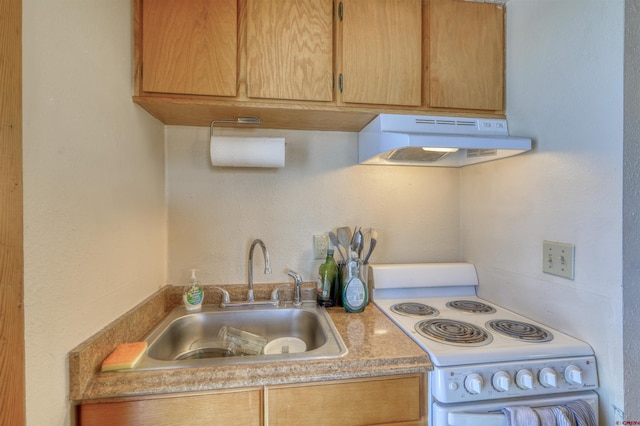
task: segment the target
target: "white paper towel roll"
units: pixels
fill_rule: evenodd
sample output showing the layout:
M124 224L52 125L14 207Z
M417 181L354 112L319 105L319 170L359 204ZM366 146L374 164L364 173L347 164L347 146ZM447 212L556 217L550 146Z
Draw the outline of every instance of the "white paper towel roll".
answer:
M212 136L210 146L211 161L214 166L229 167L251 167L280 168L284 167L285 159L285 142L284 138L274 137L234 137Z

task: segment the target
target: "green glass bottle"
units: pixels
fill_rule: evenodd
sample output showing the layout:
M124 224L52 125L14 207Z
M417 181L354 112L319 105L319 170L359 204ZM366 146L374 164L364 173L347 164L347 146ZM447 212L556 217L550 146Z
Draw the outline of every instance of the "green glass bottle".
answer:
M333 297L337 283L337 266L333 257L334 250L330 247L327 251L327 256L325 261L319 268L319 273L317 281L317 302L319 306L330 307L334 306L334 299Z
M350 312L355 313L364 311L365 308L368 302L368 290L367 286L362 280L360 272L362 265L362 263L355 252L351 252L351 258L345 267L348 268L347 277L343 286L342 293L342 303L346 312Z

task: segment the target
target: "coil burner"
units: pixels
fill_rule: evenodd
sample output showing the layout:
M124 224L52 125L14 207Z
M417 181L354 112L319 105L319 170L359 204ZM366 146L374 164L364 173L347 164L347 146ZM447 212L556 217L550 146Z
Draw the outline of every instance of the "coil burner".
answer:
M424 337L434 340L438 342L461 346L482 346L492 342L492 336L483 329L472 324L462 321L446 319L431 319L421 321L415 324L415 330Z
M421 317L430 316L434 316L434 317L439 315L439 311L435 308L425 304L414 302L405 302L392 305L390 309L394 312L406 316L417 316Z
M468 313L474 313L491 314L496 312L495 308L487 304L478 301L466 300L454 300L446 303L447 307Z
M486 323L486 327L487 327L505 336L524 341L539 343L553 340L553 335L548 331L538 326L528 323L512 320L491 320Z

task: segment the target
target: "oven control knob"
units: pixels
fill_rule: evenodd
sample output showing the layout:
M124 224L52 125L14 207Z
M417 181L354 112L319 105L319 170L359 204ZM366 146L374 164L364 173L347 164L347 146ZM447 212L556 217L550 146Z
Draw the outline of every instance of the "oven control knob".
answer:
M545 387L557 387L557 375L556 371L549 367L545 367L540 371L539 380L541 384Z
M511 383L511 378L507 372L503 371L498 371L493 375L492 380L492 384L495 389L500 392L504 392L509 390Z
M533 374L530 370L526 369L522 369L517 372L516 377L516 383L518 387L524 390L529 390L533 388Z
M570 365L565 368L564 374L565 380L570 384L583 384L582 375L582 370L578 367L574 365Z
M482 390L484 384L484 380L480 375L476 373L472 373L465 378L464 384L465 388L469 393L474 394L479 394Z

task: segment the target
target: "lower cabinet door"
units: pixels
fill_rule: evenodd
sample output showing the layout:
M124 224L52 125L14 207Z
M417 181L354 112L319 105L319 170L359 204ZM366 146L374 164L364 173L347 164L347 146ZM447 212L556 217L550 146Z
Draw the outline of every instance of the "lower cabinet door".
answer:
M402 425L426 425L425 393L426 389L426 374L383 377L345 381L323 382L303 385L269 386L265 388L265 425L274 426L275 425L286 426L313 424L315 426L323 425L332 426L338 425L342 426L372 424L381 425L387 424Z
M79 426L181 426L218 425L222 426L231 425L262 425L262 393L260 389L248 390L188 396L173 396L111 402L95 403L90 403L79 406Z

